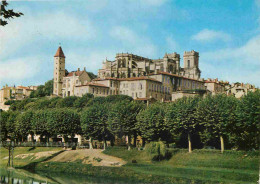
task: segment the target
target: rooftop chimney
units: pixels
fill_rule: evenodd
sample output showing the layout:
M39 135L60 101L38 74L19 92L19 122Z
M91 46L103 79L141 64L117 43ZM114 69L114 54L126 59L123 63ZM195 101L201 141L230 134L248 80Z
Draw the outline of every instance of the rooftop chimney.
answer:
M80 71L80 69L79 67L77 71Z

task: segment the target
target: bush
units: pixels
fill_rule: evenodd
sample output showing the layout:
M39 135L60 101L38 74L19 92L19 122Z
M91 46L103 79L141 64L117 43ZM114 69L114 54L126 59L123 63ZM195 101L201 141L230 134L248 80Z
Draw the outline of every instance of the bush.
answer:
M101 158L97 157L98 158L94 157L93 160L99 162L103 161L102 160Z
M164 143L160 141L158 142L151 142L147 144L146 143L145 150L148 154L149 154L153 156L152 160L156 160L160 161L160 160L164 159L167 153L166 147Z
M10 105L16 102L14 101L16 100L9 100L4 103L6 105Z

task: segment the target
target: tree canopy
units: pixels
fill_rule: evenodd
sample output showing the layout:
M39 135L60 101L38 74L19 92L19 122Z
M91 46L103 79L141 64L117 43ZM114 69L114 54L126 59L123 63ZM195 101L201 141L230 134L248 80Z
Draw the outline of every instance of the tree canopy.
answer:
M0 12L0 25L3 26L4 26L8 24L7 20L9 20L10 18L14 19L12 18L23 16L21 15L25 15L24 14L20 12L16 12L12 9L7 9L8 3L7 4L6 0L2 0L2 2Z

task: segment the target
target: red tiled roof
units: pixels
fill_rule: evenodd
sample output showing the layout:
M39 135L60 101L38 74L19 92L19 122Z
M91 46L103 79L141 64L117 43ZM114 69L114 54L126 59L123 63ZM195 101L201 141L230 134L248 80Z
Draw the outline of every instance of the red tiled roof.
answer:
M183 77L176 74L173 74L166 72L158 72L158 74L162 74L169 75L177 77Z
M152 73L148 75L156 75L161 74L173 76L186 79L191 80L197 81L200 82L204 82L196 79L189 78L175 74L173 74L166 72L158 72L158 74Z
M118 78L108 77L107 77L103 79L99 78L93 79L93 81L97 81L110 80L118 80Z
M19 88L29 90L30 88L22 86L17 86L17 88Z
M107 86L102 84L96 83L88 83L84 85L75 86L77 87L88 86L94 86L103 87L110 88Z
M161 84L161 82L155 79L144 76L140 77L137 77L123 78L118 79L118 80L123 81L127 81L142 80L152 80L150 81L160 82Z
M74 71L72 72L71 72L67 75L65 76L68 77L73 76L73 74L74 72L76 76L80 76L84 71L75 71L77 72Z
M55 55L53 56L56 57L61 57L65 58L65 56L63 52L61 47L59 47Z
M226 83L218 81L207 81L209 80L203 82L208 83L213 83L222 85L229 84L227 83Z
M182 78L190 80L193 80L199 82L203 82L204 84L204 81L202 81L195 79L184 77L182 77Z

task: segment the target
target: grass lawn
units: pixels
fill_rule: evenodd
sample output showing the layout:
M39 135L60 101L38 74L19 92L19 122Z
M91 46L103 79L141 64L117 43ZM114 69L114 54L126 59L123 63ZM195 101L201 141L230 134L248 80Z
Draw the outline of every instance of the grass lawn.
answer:
M111 149L107 149L104 153L115 156L120 157L128 161L128 164L124 167L132 170L136 172L141 174L154 175L159 177L185 179L196 181L195 183L256 183L258 179L259 167L259 161L258 152L250 152L230 151L226 151L223 155L219 151L211 150L194 150L193 153L189 153L185 150L172 150L172 156L169 160L159 161L161 162L152 161L150 156L143 151L132 150L130 151L120 148L115 148ZM137 164L132 164L131 162L133 159L137 161Z
M62 149L63 148L53 147L35 147L37 148L29 147L18 147L14 149L14 158L16 155L25 154L36 153L40 152L51 151L61 151ZM0 148L0 167L6 167L8 162L8 159L2 159L6 157L7 157L9 153L7 149L4 148ZM22 167L32 162L31 157L27 157L26 159L14 159L14 167ZM40 161L46 158L43 157L37 160L33 160L36 161Z
M129 163L121 167L94 167L90 165L82 164L81 161L61 163L62 162L42 162L44 158L34 161L36 164L31 168L32 161L29 158L23 159L15 159L14 161L15 167L20 168L26 166L27 169L44 172L56 172L72 174L74 173L107 179L110 181L120 183L192 183L196 184L217 183L243 183L248 184L252 183L257 184L259 168L259 161L258 152L250 152L228 151L221 155L219 151L209 150L194 150L191 154L184 150L175 149L171 150L172 156L169 160L164 160L159 162L151 161L151 156L144 151L138 151L136 148L129 151L125 148L121 147L112 147L102 153L122 158ZM29 153L34 153L44 151L62 151L62 148L15 148L15 155ZM1 162L0 167L6 166L8 160L3 160L4 157L8 156L8 150L1 148L0 151L0 156ZM136 160L137 163L132 163L132 160Z

